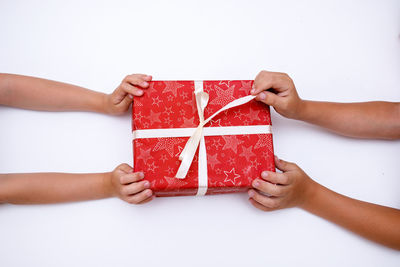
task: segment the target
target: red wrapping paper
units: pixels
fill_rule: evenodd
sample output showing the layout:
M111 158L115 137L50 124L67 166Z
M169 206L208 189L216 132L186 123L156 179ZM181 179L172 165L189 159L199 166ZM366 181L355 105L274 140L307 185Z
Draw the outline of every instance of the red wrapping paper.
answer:
M260 173L265 170L275 171L272 134L247 134L240 135L205 136L205 141L207 153L208 177L208 187L207 194L227 193L245 191L251 186L251 182L256 178L260 177ZM196 195L198 187L198 149L185 179L178 179L174 177L180 165L179 156L189 137L170 137L166 138L146 138L133 140L134 160L134 171L142 171L145 175L145 180L149 181L156 196L167 196ZM135 98L132 111L132 129L197 128L199 121L194 92L194 81L152 81L144 96ZM258 125L271 125L269 106L254 100L248 103L225 111L213 118L205 127ZM248 95L252 87L253 81L235 81L203 81L204 91L209 94L209 101L204 113L205 119L233 100Z

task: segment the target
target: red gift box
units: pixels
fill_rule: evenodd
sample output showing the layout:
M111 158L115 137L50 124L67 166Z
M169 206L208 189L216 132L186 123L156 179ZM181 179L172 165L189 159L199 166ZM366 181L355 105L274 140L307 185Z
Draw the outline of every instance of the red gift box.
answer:
M134 171L142 171L157 196L197 195L199 186L199 156L206 160L205 170L206 174L206 189L207 194L238 192L247 190L254 179L260 177L260 173L265 170L275 171L272 134L264 129L269 129L271 122L269 107L264 104L254 100L239 106L233 107L218 114L211 121L204 125L204 139L206 151L206 155L200 156L198 148L185 178L179 179L175 177L181 163L179 157L189 138L198 126L200 122L196 101L195 90L195 81L152 81L144 96L135 98L132 111L133 118L132 123L134 138L133 142L134 158ZM209 100L204 112L205 119L233 100L249 95L253 81L233 81L201 81L201 90L209 94ZM259 129L254 132L247 132L251 128ZM233 128L236 134L229 134Z

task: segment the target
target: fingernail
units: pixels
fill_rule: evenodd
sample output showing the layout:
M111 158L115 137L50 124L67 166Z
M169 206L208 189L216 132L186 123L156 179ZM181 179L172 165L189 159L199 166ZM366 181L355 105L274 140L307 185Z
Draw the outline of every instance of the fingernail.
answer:
M268 177L268 172L264 171L261 173L262 178L264 178L264 179Z
M138 174L141 179L145 178L144 177L144 173L143 172L139 172Z
M264 100L266 97L265 93L260 93L259 95L259 99L262 100Z
M146 196L150 197L152 195L152 191L151 190L147 190L149 191L146 191Z
M140 89L136 91L136 93L139 97L140 96L143 94L143 90L140 90Z
M256 187L258 187L260 185L259 181L255 180L253 182L253 186Z
M255 89L253 89L250 91L252 95L253 94L255 93Z
M130 99L133 99L133 96L130 94L128 95Z
M143 86L147 86L150 85L146 82L143 82L142 84Z
M150 186L150 184L147 180L144 184L145 189L146 188L149 188Z
M248 193L248 194L251 199L254 195L254 191L253 190L249 190Z

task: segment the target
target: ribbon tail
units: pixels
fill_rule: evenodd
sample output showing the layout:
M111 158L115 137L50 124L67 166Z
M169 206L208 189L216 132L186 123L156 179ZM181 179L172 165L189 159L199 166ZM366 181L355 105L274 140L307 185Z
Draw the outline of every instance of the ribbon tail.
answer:
M193 135L188 141L185 146L179 158L180 158L181 162L180 166L175 176L176 178L183 179L185 178L188 172L200 142L200 140L202 136L202 130L203 130L202 126L198 127Z

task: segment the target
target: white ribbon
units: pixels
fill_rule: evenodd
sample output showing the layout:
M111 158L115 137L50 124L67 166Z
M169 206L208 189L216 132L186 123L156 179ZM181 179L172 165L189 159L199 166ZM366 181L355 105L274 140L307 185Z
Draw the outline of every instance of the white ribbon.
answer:
M256 96L249 95L232 101L220 109L205 120L204 117L204 111L208 103L209 95L203 91L203 81L195 81L195 95L198 114L200 122L197 128L181 128L159 129L146 129L133 131L133 139L144 138L180 137L185 137L190 136L184 148L179 156L181 163L175 177L179 179L184 179L186 176L191 165L198 146L200 145L199 151L198 168L198 187L197 196L201 196L206 194L208 186L207 163L207 156L204 136L217 136L226 135L249 134L262 134L271 133L271 125L236 126L216 127L203 127L216 116L222 112L231 108L245 104L254 99Z

